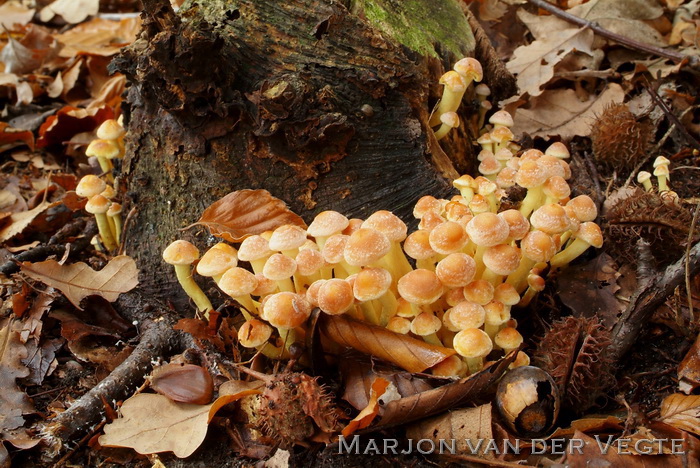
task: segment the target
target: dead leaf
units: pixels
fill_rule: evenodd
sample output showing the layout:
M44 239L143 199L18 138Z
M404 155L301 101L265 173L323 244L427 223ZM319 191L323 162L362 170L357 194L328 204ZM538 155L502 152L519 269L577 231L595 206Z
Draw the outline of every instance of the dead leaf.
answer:
M4 63L6 73L26 74L35 71L43 64L57 55L60 49L60 45L50 33L45 28L32 24L26 28L26 33L19 41L8 35L8 43L0 52L0 62Z
M52 202L44 201L32 210L14 213L10 216L10 223L1 230L0 231L0 243L4 242L22 233L38 216L49 208L58 205L60 202Z
M513 132L517 136L526 133L533 137L538 136L547 137L553 135L557 135L563 139L569 139L575 136L588 136L590 132L590 125L598 114L602 113L603 109L611 103L619 103L623 101L625 94L621 86L611 82L599 96L590 96L588 100L581 102L573 89L559 89L548 91L537 97L530 99L528 108L519 108L515 114Z
M12 145L19 142L27 145L30 149L34 150L34 134L30 131L25 131L13 128L8 124L4 122L0 122L0 148Z
M48 117L46 121L41 126L39 130L40 137L37 141L37 147L44 147L56 144L63 144L79 133L85 132L89 132L95 129L103 122L108 119L114 118L114 111L109 107L86 109L81 109L70 106L65 106L54 115ZM64 83L67 75L64 75Z
M679 390L689 395L694 390L700 386L700 334L699 334L692 346L679 366L678 370L679 386Z
M429 344L424 341L413 338L409 336L395 333L384 328L353 320L340 316L332 316L322 313L318 323L320 332L336 343L379 358L392 363L410 372L422 372L455 354L455 350Z
M95 271L86 264L81 262L67 265L61 265L53 259L37 263L24 262L21 266L21 271L28 276L44 283L61 291L74 306L81 310L80 303L85 297L92 295L100 296L113 303L120 294L129 291L138 285L138 271L132 257L122 255L113 258L101 271Z
M89 16L93 16L97 14L99 10L99 0L56 0L41 10L39 19L43 22L48 22L52 20L55 15L60 15L67 23L74 24L81 23Z
M34 339L28 341L26 346L27 350L27 357L21 361L30 370L30 374L26 377L26 381L33 385L41 385L45 377L53 371L57 365L55 358L55 354L63 345L63 340L59 338L44 341L39 345L38 341Z
M239 242L249 236L273 230L281 225L290 224L306 227L303 219L291 211L282 200L272 196L268 191L260 189L256 190L246 190L232 192L212 204L203 212L201 218L193 225L202 225L208 228L212 235L230 242Z
M220 396L212 403L207 405L197 405L173 402L163 395L140 393L126 400L121 408L121 417L104 427L104 434L99 439L100 445L110 447L129 447L141 454L148 454L171 451L179 458L185 458L192 454L204 440L210 421L221 407L245 396L260 393L261 382L230 381L221 385L219 392Z
M410 426L406 429L406 438L414 440L428 439L434 441L436 446L440 446L440 441L455 441L454 452L450 450L451 454L473 455L478 457L491 459L495 458L493 451L487 451L489 441L493 440L492 421L491 415L492 409L491 404L489 403L477 407L455 410L417 423Z
M673 426L685 431L700 435L700 395L694 395L672 394L664 399L661 405L660 414L660 421Z
M66 58L70 58L80 54L111 56L119 52L121 48L133 42L140 28L141 22L139 17L123 19L119 21L115 21L98 18L94 18L56 36L56 39L65 45L59 55Z
M57 309L51 312L50 316L61 322L61 335L70 342L76 341L91 336L107 336L119 339L125 339L133 325L120 316L108 301L99 296L88 296L83 302L84 309L71 312L64 309Z
M27 377L31 373L22 362L28 355L25 345L21 343L17 327L20 323L11 321L0 329L0 386L1 390L0 395L0 434L22 427L24 423L23 414L33 412L33 407L27 395L17 387L16 379Z
M0 25L8 30L12 30L16 24L25 25L31 21L36 10L27 8L15 0L12 0L0 5Z
M356 432L369 426L378 414L380 410L379 398L383 395L391 383L380 377L376 377L371 386L370 397L367 406L352 420L348 424L342 431L342 435L346 438Z

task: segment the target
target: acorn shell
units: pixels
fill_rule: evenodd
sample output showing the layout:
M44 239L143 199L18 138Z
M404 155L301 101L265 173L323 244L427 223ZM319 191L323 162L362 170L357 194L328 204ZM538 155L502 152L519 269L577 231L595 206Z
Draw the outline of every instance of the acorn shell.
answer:
M207 370L203 367L191 364L166 364L155 369L150 379L150 386L158 393L165 396L174 401L201 405L207 404L211 401L213 394L213 379Z

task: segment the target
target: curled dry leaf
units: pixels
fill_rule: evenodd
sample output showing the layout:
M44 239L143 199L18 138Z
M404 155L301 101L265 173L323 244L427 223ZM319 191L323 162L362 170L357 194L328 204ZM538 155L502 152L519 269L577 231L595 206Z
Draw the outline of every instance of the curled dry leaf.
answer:
M41 10L40 15L40 20L44 22L51 21L55 15L60 15L67 23L74 24L80 23L85 20L88 16L92 16L97 14L99 10L99 0L56 0Z
M81 262L68 265L61 265L53 259L37 263L24 262L21 266L21 271L28 276L44 283L61 291L74 306L81 309L80 302L86 297L92 295L100 296L113 303L120 294L129 291L138 285L138 270L132 257L122 255L115 257L100 271L95 271L86 264Z
M694 343L679 366L678 370L679 384L679 389L683 392L688 394L700 386L700 333Z
M660 414L660 421L685 431L693 433L700 436L700 395L693 395L673 394L664 399L661 405Z
M114 113L112 109L108 107L85 109L81 109L70 106L65 106L54 115L50 116L41 126L39 130L40 137L37 141L37 147L44 147L56 144L61 144L70 141L72 137L80 133L93 131L103 122L108 119L114 118Z
M26 144L30 149L34 150L34 136L31 131L21 130L13 128L7 123L3 122L0 122L0 148L8 147L21 143Z
M160 394L138 394L125 401L121 408L121 417L104 427L104 434L99 439L100 445L110 447L129 447L141 454L148 454L171 451L178 457L185 458L192 454L204 440L209 423L220 408L245 396L260 393L261 382L228 381L220 386L218 398L212 403L207 405L199 405L174 402Z
M320 332L336 343L376 357L392 363L410 372L422 372L455 354L455 350L429 344L421 340L392 332L384 328L370 325L366 323L352 320L341 316L330 316L322 313L318 324Z
M24 424L23 414L33 412L33 407L27 395L17 386L16 379L26 377L31 373L21 361L29 356L25 345L21 341L19 332L14 324L20 324L16 322L6 325L0 329L0 386L1 390L0 395L0 435L18 428Z
M12 30L15 24L24 25L31 21L36 10L27 8L17 1L12 0L0 5L0 25L8 30Z
M60 204L60 202L52 202L44 201L34 208L30 210L21 212L14 213L9 216L9 222L0 231L0 243L4 242L22 233L27 228L47 209Z
M390 382L383 378L377 376L371 386L370 397L367 406L342 430L342 434L344 437L348 437L357 431L368 427L379 413L380 407L379 399L385 392L389 386Z
M285 224L291 224L306 227L303 219L291 211L283 201L271 195L268 191L260 189L254 190L247 189L232 192L215 202L204 210L200 219L193 225L202 225L208 228L212 235L230 242L238 242L251 235L259 234Z
M80 53L85 54L105 56L111 56L119 52L121 48L133 42L140 28L141 22L140 18L126 18L119 21L113 21L100 18L95 18L88 21L55 36L64 46L59 55L66 58L71 58Z

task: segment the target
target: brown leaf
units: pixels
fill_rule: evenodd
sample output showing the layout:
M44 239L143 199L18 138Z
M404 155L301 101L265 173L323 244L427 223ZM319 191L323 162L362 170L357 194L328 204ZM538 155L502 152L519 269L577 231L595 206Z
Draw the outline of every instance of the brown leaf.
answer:
M379 399L388 388L390 383L386 380L380 377L376 377L371 386L370 397L367 405L342 431L342 436L347 437L358 431L369 426L378 414L380 409Z
M685 393L690 393L700 386L700 334L699 334L692 346L679 366L678 370L679 384L679 389Z
M184 458L192 454L203 441L206 435L209 423L220 408L247 395L259 393L260 382L250 382L231 381L223 384L218 391L220 395L213 403L206 405L197 405L173 402L163 395L139 393L125 401L121 408L122 417L104 427L104 434L99 439L100 445L110 447L129 447L141 454L147 454L171 451L178 457Z
M456 410L413 424L406 429L406 438L414 440L428 439L434 441L436 446L440 446L440 441L455 441L454 454L474 455L479 457L493 459L494 455L493 451L486 451L488 441L493 440L492 421L491 413L492 409L491 404L487 403L478 407Z
M179 330L188 333L199 343L206 341L215 346L219 351L224 352L225 350L225 345L222 339L209 327L207 323L199 319L184 318L179 320L173 327L174 330Z
M20 130L10 127L10 125L4 122L0 122L0 148L12 145L13 147L17 143L25 143L30 149L34 150L34 134L30 131Z
M26 7L15 1L8 1L0 6L0 25L8 30L12 30L16 24L25 25L31 21L34 15L35 10L26 8Z
M429 344L424 341L392 332L384 328L370 325L366 323L352 320L341 316L332 316L323 313L318 322L320 332L336 343L379 358L392 363L410 372L422 372L455 354L455 350Z
M36 70L44 63L56 56L60 48L60 44L55 39L46 29L33 24L30 24L26 29L26 33L19 41L8 35L8 43L0 52L0 62L5 63L5 72L10 73L25 74Z
M13 213L10 217L10 223L5 226L0 232L0 243L4 242L20 234L28 227L45 211L50 208L59 204L59 202L52 202L44 201L35 208L28 211Z
M0 434L23 426L24 422L23 414L33 412L33 407L27 395L19 389L16 383L16 379L26 377L31 373L21 361L27 358L27 349L20 339L20 335L17 329L18 322L11 322L0 329L0 388L3 388L0 392Z
M140 28L141 22L139 17L123 19L119 21L115 21L98 18L94 18L75 27L61 34L55 36L64 46L59 55L66 58L71 58L79 54L85 54L107 56L111 56L119 52L121 48L133 42Z
M37 147L44 147L56 144L61 144L70 141L73 136L83 132L89 132L95 129L103 122L108 119L114 118L114 113L112 109L108 107L87 109L80 109L70 106L65 106L54 115L50 116L40 127L39 132L40 137L37 141Z
M48 22L52 20L55 15L60 15L67 23L74 24L80 23L85 20L88 16L92 16L97 14L99 10L99 0L56 0L41 10L40 15L41 22Z
M530 99L528 108L520 108L515 111L513 133L519 135L526 133L532 136L546 136L557 135L564 139L569 139L575 136L588 136L590 132L590 126L596 115L601 113L606 106L611 103L619 103L624 100L625 94L621 86L615 83L610 83L602 93L596 96L591 96L585 101L580 100L573 89L561 89L549 90L536 97Z
M83 303L84 309L71 312L64 309L56 309L49 315L61 322L61 335L70 342L76 341L91 336L107 336L119 339L124 339L127 333L133 326L119 315L109 302L102 297L93 295L87 297Z
M115 257L100 271L95 271L86 264L81 262L68 265L61 265L53 259L37 263L24 262L21 266L22 272L34 279L42 282L61 291L74 306L81 309L80 304L81 300L90 295L100 296L111 302L115 301L121 293L128 292L138 284L138 272L135 262L131 257L122 255Z
M25 364L30 371L30 375L27 376L25 381L33 385L41 385L45 377L51 373L57 365L55 358L55 354L63 345L64 340L60 338L49 340L45 340L39 345L38 340L34 339L29 340L26 345L28 357L21 362Z
M660 414L660 420L665 423L700 436L700 395L694 395L672 394L665 398L661 405Z
M260 189L256 190L241 190L230 193L214 203L204 210L200 219L194 225L200 224L206 226L213 235L230 242L238 242L251 235L259 234L285 224L291 224L306 227L303 219L291 211L283 201L273 196L266 190Z
M392 401L387 404L381 419L371 430L400 425L440 413L467 403L477 402L493 393L493 386L507 370L516 353L511 353L483 370L466 378L413 396Z

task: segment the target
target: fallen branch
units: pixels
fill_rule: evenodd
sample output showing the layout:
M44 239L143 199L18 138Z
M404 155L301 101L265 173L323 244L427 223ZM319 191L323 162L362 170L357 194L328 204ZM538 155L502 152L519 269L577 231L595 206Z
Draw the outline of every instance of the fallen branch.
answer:
M528 2L566 21L591 30L596 34L630 48L672 60L679 63L685 61L693 68L700 69L700 58L697 56L684 54L637 41L630 38L613 32L601 27L598 23L589 21L569 13L544 0L528 0Z

